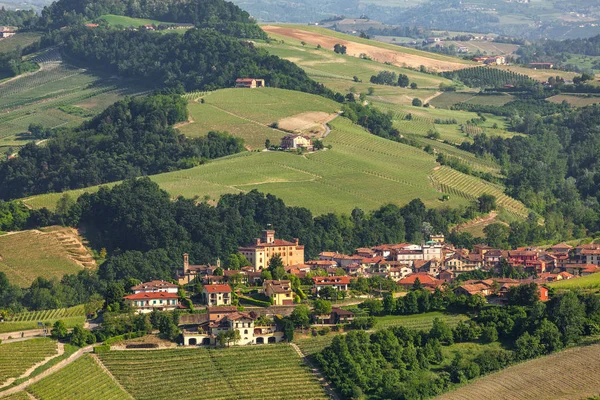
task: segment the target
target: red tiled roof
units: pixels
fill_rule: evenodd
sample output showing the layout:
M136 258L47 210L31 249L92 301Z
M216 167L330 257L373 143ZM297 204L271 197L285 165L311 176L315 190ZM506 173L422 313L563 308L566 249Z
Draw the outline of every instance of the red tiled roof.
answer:
M123 298L130 300L153 299L178 299L179 295L175 293L159 292L143 292L126 296Z
M209 314L214 313L221 313L236 312L238 307L234 306L212 306L214 307L209 307L208 306L207 311Z
M413 285L417 278L418 278L421 284L426 285L441 285L442 283L441 281L432 277L426 273L415 273L407 276L399 281L399 284L408 285Z
M204 289L209 293L231 293L232 291L230 286L229 285L221 284L214 284L212 285L204 285Z
M325 285L346 284L350 284L350 277L344 276L334 276L332 277L315 277L314 276L313 281L315 285Z

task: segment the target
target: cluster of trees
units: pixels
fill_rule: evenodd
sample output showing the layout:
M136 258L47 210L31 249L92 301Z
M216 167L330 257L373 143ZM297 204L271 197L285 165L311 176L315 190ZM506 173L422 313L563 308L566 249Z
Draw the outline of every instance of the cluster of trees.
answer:
M535 43L518 47L517 53L519 56L519 62L523 63L538 62L544 62L549 60L558 61L568 61L568 54L575 54L589 56L600 56L600 34L592 37L586 38L569 39L561 40L549 40L539 41Z
M252 76L264 78L268 86L301 91L333 97L333 92L309 78L304 71L293 63L268 54L267 50L256 48L249 42L244 42L213 30L201 29L190 29L184 35L174 34L162 35L147 31L114 30L101 28L89 29L84 26L78 26L64 32L55 38L56 42L64 41L64 52L71 58L94 68L100 68L104 71L139 80L154 86L161 84L171 87L180 87L188 91L197 90L211 90L227 87L233 87L237 78Z
M340 54L346 54L347 50L347 48L345 45L339 44L335 44L334 47L334 52Z
M36 25L38 17L34 10L7 10L3 5L0 9L0 26L10 26L19 28L27 30L32 28Z
M470 87L491 88L501 88L508 84L513 85L517 88L530 88L536 85L535 81L525 75L499 69L495 68L481 67L475 67L440 73L446 78L459 81Z
M524 133L528 127L525 118L532 118L536 115L545 116L565 112L571 109L570 105L566 102L560 103L555 103L547 101L543 99L528 98L526 99L517 99L509 102L501 106L482 105L467 103L459 103L451 106L451 109L468 111L480 113L487 113L495 115L507 117L509 124L509 129Z
M374 107L369 105L365 106L359 103L353 102L349 102L344 105L343 109L345 117L349 118L352 122L360 125L367 129L372 134L388 139L398 141L400 140L400 134L398 130L393 127L393 116L391 112L385 113Z
M0 79L17 76L23 73L33 71L39 68L37 64L33 62L29 61L23 61L21 55L21 51L14 51L10 52L4 52L0 53Z
M191 0L187 1L167 0L143 0L139 1L123 0L59 0L44 8L38 24L38 29L58 29L64 26L69 26L108 14L122 15L137 18L153 19L165 22L182 23L191 23L202 28L209 28L233 36L247 38L266 39L267 35L260 28L247 12L230 2L221 0Z
M395 72L387 71L381 71L376 75L371 76L370 81L371 83L378 84L405 87L409 86L409 79L407 75L403 74L398 74L398 76Z
M440 319L435 319L430 331L418 331L400 327L387 328L370 334L362 331L355 331L335 337L332 344L315 356L324 373L335 385L345 398L376 398L421 399L439 394L451 388L453 384L461 383L503 368L513 363L553 352L579 341L584 336L598 333L600 329L600 300L594 295L577 295L573 291L554 297L546 304L535 301L525 306L492 307L481 310L472 321L460 323L453 329ZM456 351L451 360L446 358L443 347L458 342L470 342L491 343L500 340L504 348L483 349L477 356L468 358Z
M482 134L475 137L472 144L462 143L461 148L482 156L493 156L506 170L506 185L510 194L521 200L529 207L545 217L546 231L552 235L545 238L552 240L564 238L583 236L589 231L595 232L600 230L600 189L600 165L596 156L600 149L597 138L597 127L600 122L600 106L595 105L545 117L527 112L520 117L523 121L516 126L527 136L517 136L510 139L503 139Z
M112 105L96 117L77 128L57 131L44 147L30 143L22 148L18 157L0 163L0 198L7 199L24 197L28 195L86 187L132 177L191 167L207 160L243 151L243 141L223 133L211 132L207 137L188 140L171 127L175 123L187 120L187 103L179 94L158 94L147 97L128 98Z

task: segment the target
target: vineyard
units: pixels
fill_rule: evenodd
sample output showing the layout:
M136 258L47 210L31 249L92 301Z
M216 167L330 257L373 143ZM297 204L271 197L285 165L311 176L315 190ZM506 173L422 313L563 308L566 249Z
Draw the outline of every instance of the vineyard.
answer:
M51 325L58 320L62 320L69 329L77 325L85 323L85 313L82 305L75 307L41 311L26 312L7 317L9 318L0 325L0 333L24 331L38 328L38 322Z
M473 400L478 399L499 400L503 399L524 400L552 400L556 399L571 400L577 400L591 398L600 394L600 344L594 344L570 349L513 366L499 372L491 374L436 398L440 400Z
M443 72L442 75L447 78L453 80L458 80L470 87L474 87L487 88L485 87L500 88L505 86L503 85L530 86L534 83L532 79L526 75L500 69L487 67L477 67L473 68L468 68L455 71Z
M432 312L415 315L399 316L390 316L376 317L376 322L375 329L381 329L394 326L403 326L410 329L417 330L428 330L432 327L434 318L438 318L442 320L451 327L456 326L461 321L468 320L468 317L464 315L451 315L438 312Z
M131 399L131 396L119 387L108 374L105 373L100 365L89 355L85 355L69 365L55 373L30 386L27 391L33 394L37 400L120 400ZM134 373L140 372L138 371L131 371Z
M57 346L56 342L50 339L34 339L30 340L4 344L0 344L0 386L10 378L17 378L32 366L48 357L57 353Z
M579 289L586 290L596 290L600 289L600 273L595 273L587 276L566 280L562 280L554 282L550 284L552 288L559 289L570 289L575 290Z
M455 196L473 201L479 196L483 194L490 194L496 197L498 206L505 209L508 213L519 218L526 218L529 213L526 207L520 202L504 194L502 187L481 180L472 176L464 174L446 166L442 166L431 173L431 178L434 185L441 191L451 196L451 198Z
M215 350L197 349L188 349L145 351L109 351L100 355L101 360L122 385L136 400L145 400L176 399L180 400L225 399L327 399L322 387L291 346L284 344L275 345L235 347Z

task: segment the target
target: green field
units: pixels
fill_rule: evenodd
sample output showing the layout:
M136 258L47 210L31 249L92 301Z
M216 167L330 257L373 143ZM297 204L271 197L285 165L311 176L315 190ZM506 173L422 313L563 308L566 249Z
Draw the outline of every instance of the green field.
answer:
M479 104L486 105L501 106L514 99L514 97L508 94L488 95L478 95L477 93L467 92L445 92L430 101L431 105L437 108L450 108L451 106L462 102L470 104Z
M36 399L47 400L78 400L133 399L130 395L121 389L108 374L105 373L91 355L84 355L84 356L55 373L28 387L27 391L34 395Z
M131 26L138 27L144 25L158 25L163 23L163 22L151 19L135 18L124 16L107 14L100 17L102 19L106 21L110 25L127 27Z
M18 392L14 394L7 396L1 398L4 400L30 400L30 398L26 392Z
M85 321L85 314L84 307L81 305L74 307L40 311L26 312L11 316L4 322L0 324L0 333L17 332L26 330L39 329L38 322L41 322L49 326L53 325L55 321L62 320L68 329L78 325L82 325Z
M442 320L452 327L456 326L459 322L468 320L468 317L464 315L451 315L440 312L431 312L416 315L398 316L393 315L391 316L376 317L376 324L374 329L381 329L394 326L403 326L410 329L419 330L428 330L432 328L434 318L438 318Z
M593 274L582 277L569 279L570 280L562 280L550 283L550 286L556 289L582 289L587 290L600 289L600 273Z
M40 276L47 278L61 278L64 274L76 274L84 268L73 260L69 249L53 234L32 230L30 231L23 231L8 235L0 236L0 271L4 272L11 283L24 287L28 287L34 279Z
M236 347L212 350L202 349L188 349L145 351L111 351L100 355L101 360L122 385L136 400L147 400L176 399L180 400L223 399L327 399L322 387L291 346L284 344Z
M35 42L40 39L41 35L40 33L32 32L26 32L22 33L19 33L11 37L4 39L0 40L0 53L12 51L16 50L20 48L22 49L27 46Z
M4 344L0 344L0 385L5 382L10 378L17 378L28 369L37 363L42 361L47 357L57 354L57 346L56 342L50 339L33 339L25 341Z
M340 110L340 104L325 98L300 92L271 88L264 88L256 90L228 89L219 90L203 96L205 103L194 101L189 104L190 119L195 122L180 125L179 130L188 137L202 136L212 130L225 131L235 136L243 138L247 146L253 149L263 149L267 138L274 144L278 144L286 132L270 128L269 125L283 118L306 112L320 111L330 113L334 113Z
M547 100L556 103L561 103L565 101L573 106L578 107L584 107L589 105L596 104L600 103L600 96L593 96L577 95L559 94L561 95L556 95L548 98Z

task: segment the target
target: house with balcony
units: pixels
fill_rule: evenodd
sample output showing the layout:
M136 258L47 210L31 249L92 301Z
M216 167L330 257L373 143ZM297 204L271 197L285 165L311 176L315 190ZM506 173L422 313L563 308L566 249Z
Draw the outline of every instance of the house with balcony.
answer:
M211 306L226 306L232 304L232 290L230 286L226 284L212 284L208 285L204 285L202 294L204 304Z
M138 313L149 313L156 309L158 311L171 311L180 307L179 297L177 293L159 292L140 292L134 294L128 295L124 297L125 302Z

